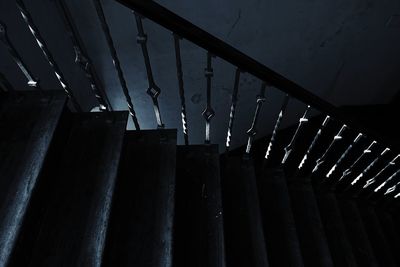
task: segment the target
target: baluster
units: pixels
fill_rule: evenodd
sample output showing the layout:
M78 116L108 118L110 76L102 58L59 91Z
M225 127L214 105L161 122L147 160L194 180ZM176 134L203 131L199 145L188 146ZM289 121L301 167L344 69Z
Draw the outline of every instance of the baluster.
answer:
M389 148L385 148L382 153L377 156L358 176L351 182L351 186L353 186L369 172L375 165L386 153L390 151L390 149Z
M299 170L305 165L305 163L309 156L316 144L322 134L322 130L323 131L330 120L330 115L326 116L322 124L313 139L304 156L298 167L298 171Z
M111 56L113 60L113 63L117 73L119 81L125 97L128 107L129 112L135 126L135 130L140 130L140 127L129 92L127 85L121 66L113 40L111 34L109 27L107 23L102 5L100 0L92 0L95 7L97 15L99 19L101 27L106 39Z
M327 156L337 142L341 141L343 139L342 135L343 133L347 128L346 124L345 126L344 124L339 131L334 137L332 141L326 150L321 157L317 159L316 164L313 170L312 169L312 173L315 173L319 168L325 161L327 157Z
M400 197L400 193L399 193L393 197L396 199Z
M284 149L285 153L281 163L283 166L287 160L289 156L293 150L296 142L301 130L303 127L308 121L307 115L311 107L308 105L303 115L299 120L299 123L293 136L290 142Z
M202 113L202 114L206 121L206 134L205 143L208 144L210 143L210 123L212 118L214 117L215 113L211 106L211 80L213 76L212 60L212 56L210 52L207 52L207 66L205 69L205 75L207 82L207 105L205 109Z
M38 80L34 78L31 72L26 65L10 40L7 33L7 28L5 24L1 22L0 23L0 39L3 43L7 49L11 56L27 79L28 80L27 85L36 89L41 89L40 85Z
M400 185L400 181L398 182L394 185L392 187L388 188L384 194L385 195L387 195L395 191L396 191L397 187L398 186ZM400 169L389 178L391 179L395 178L400 172ZM377 191L379 191L378 189Z
M369 187L369 186L373 184L377 181L377 177L378 177L390 167L395 165L396 164L396 160L400 157L400 155L398 155L391 161L380 171L372 178L366 181L365 186L364 184L363 189L365 189Z
M374 140L363 152L356 160L351 166L344 171L343 171L342 175L337 182L339 182L341 181L352 173L355 167L361 160L362 159L369 154L372 153L372 149L375 144L377 144L376 140L375 142Z
M235 78L233 90L232 95L231 105L230 112L228 127L228 129L226 141L226 151L229 151L233 129L233 124L235 116L237 103L238 99L238 92L240 80L240 76L241 72L239 68L237 68L235 74Z
M340 164L346 157L348 154L357 143L364 137L362 133L359 133L355 139L353 141L347 148L343 154L340 157L337 161L332 167L329 171L326 176L326 178L328 178L333 174L336 169Z
M180 48L180 39L181 39L178 35L174 34L173 35L174 39L174 43L176 60L177 73L179 92L181 108L182 130L183 128L184 139L185 145L189 145L188 124L187 119L186 108L185 97L184 86L183 75L182 64Z
M56 3L61 16L64 22L65 27L69 37L72 43L75 54L75 62L80 66L89 82L92 90L98 102L100 111L108 111L113 109L110 103L104 90L100 84L99 79L92 62L88 55L87 51L74 22L70 11L67 5L64 0L57 0Z
M374 190L375 194L376 193L382 189L384 187L400 173L400 169L398 170L394 173L386 180L380 185L375 189ZM395 190L396 187L400 182L393 186L394 188L390 191L388 190L392 188L392 187L388 189L385 193L385 195L389 193L390 193Z
M261 86L260 92L258 96L257 94L256 101L256 107L251 126L249 130L247 131L248 139L247 145L246 148L246 154L249 154L251 150L252 144L257 133L257 128L256 130L258 120L262 105L265 101L266 100L265 95L266 87L267 85L264 81Z
M288 104L290 97L287 93L286 95L283 102L277 119L271 137L267 150L265 156L265 158L267 161L272 151L272 148L276 140L277 131L279 130L282 120Z
M8 80L7 79L4 74L0 73L0 88L7 92L14 92L15 90Z
M152 98L154 110L158 126L158 128L164 128L164 124L162 122L161 114L158 101L158 98L161 92L161 90L155 83L153 74L150 61L147 45L147 36L144 31L142 20L139 14L135 13L134 14L136 21L138 32L137 39L137 43L140 44L142 50L148 79L149 87L146 92Z
M31 33L35 39L46 59L52 68L57 78L69 99L71 100L74 107L76 111L81 112L82 110L76 99L74 95L57 64L54 59L52 55L40 33L38 29L34 23L32 18L22 0L16 0L17 6L21 14Z

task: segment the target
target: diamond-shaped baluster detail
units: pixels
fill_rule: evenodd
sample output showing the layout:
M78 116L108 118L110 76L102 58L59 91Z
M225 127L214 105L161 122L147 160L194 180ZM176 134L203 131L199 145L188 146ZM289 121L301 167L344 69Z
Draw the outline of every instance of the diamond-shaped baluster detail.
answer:
M161 90L157 85L153 84L152 86L147 89L146 93L153 99L157 99L161 92Z
M207 122L211 121L211 119L215 116L215 112L211 107L207 107L202 113L202 114L206 121L209 121Z

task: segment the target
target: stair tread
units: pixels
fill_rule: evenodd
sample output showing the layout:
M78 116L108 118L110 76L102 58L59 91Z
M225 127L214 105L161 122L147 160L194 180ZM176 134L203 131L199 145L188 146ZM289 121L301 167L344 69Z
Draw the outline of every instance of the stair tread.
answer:
M247 159L243 160L238 157L233 158L229 157L224 165L222 178L222 191L224 214L224 227L226 250L227 266L247 266L262 267L269 266L262 225L259 201L256 182L256 177L253 163L251 159Z
M367 233L371 242L371 245L374 250L378 263L382 266L396 266L396 264L391 251L389 243L386 238L376 213L374 207L368 204L364 203L359 203L359 208L364 224Z
M48 185L50 189L47 193L45 200L42 220L37 233L37 238L33 244L27 244L31 249L32 256L30 262L30 266L100 266L113 193L127 120L127 112L114 112L112 113L93 113L73 114L73 124L63 151L58 151L58 162L54 169L47 174L51 179Z
M336 266L357 266L357 263L352 251L352 247L347 235L347 233L340 210L337 201L335 194L332 192L322 190L316 192L319 208L322 220L329 245L333 260Z
M306 178L298 178L298 180L293 180L289 185L289 190L291 198L293 212L297 228L304 262L305 266L334 266L326 236L322 223L313 187L310 180Z
M345 225L347 232L349 240L352 244L353 252L359 266L379 266L376 259L373 249L372 249L370 240L367 234L357 205L354 200L343 198L338 198L338 202Z
M218 145L190 145L190 146L177 146L177 172L176 203L176 221L174 230L175 234L174 266L198 266L221 267L225 266L224 238L223 227L223 218L221 194L220 173Z
M295 222L292 210L288 188L283 170L278 168L274 169L268 169L261 174L258 178L258 188L259 192L261 209L263 220L269 259L271 266L294 266L299 267L304 266L300 245Z
M43 93L33 92L28 92L20 93L12 96L6 93L0 100L0 217L0 260L0 265L5 264L8 260L19 234L20 228L33 191L34 189L54 133L66 103L66 98L64 93L60 91L48 91Z
M177 130L147 130L145 131L135 131L127 132L124 144L124 151L117 183L109 227L108 239L105 252L104 266L144 266L165 267L172 266L172 231L174 211L175 177Z

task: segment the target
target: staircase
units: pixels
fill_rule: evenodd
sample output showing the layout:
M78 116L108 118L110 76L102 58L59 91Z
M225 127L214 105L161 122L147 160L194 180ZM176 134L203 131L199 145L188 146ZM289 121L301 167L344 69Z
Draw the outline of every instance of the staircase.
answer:
M0 266L89 266L190 267L345 266L400 266L400 225L398 153L387 145L385 137L376 135L343 115L338 109L162 7L151 1L119 0L135 12L139 35L138 40L142 48L149 81L148 93L152 100L158 129L144 130L140 128L100 1L94 0L128 107L128 111L114 111L99 84L90 60L83 66L99 104L99 112L84 112L64 78L22 1L16 0L18 7L60 82L63 90L42 90L0 26L2 39L35 91L17 91L0 74ZM144 15L168 29L173 29L181 107L183 145L178 144L178 129L165 128L158 102L160 91L153 78L141 19ZM205 74L207 85L207 103L203 113L206 127L204 144L189 144L182 66L179 47L180 35L208 50ZM225 153L210 138L211 120L215 114L211 101L212 55L217 55L236 66ZM240 77L242 68L262 80L260 92L256 97L254 115L247 132L248 142L238 149L231 148ZM286 94L271 135L256 140L260 111L265 101L265 89L272 86L280 89ZM284 129L280 128L290 96L308 104L299 123ZM59 0L65 17L72 39L76 33L66 6ZM312 107L323 113L311 119L309 112ZM73 48L78 49L84 44L76 37ZM130 118L136 130L126 130Z

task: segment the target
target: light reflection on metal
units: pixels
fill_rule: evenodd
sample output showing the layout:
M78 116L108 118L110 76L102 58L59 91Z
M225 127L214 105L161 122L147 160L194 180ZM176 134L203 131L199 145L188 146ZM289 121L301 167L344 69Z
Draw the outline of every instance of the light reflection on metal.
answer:
M317 159L316 164L313 170L312 169L312 173L315 173L319 168L325 161L327 156L337 142L341 141L343 138L342 134L347 128L346 124L345 126L344 124L339 131L334 137L332 141L324 153L321 157Z
M206 135L205 142L206 144L210 144L211 140L210 139L210 126L211 120L215 115L215 113L211 106L211 82L213 75L212 60L212 56L210 52L207 52L207 66L205 69L205 75L207 83L206 93L207 95L207 102L205 110L201 113L206 121Z
M308 121L307 115L311 107L312 106L308 105L303 115L299 120L299 123L293 136L290 142L284 149L285 153L283 158L281 162L282 166L286 162L289 156L293 150L297 139L299 135L302 128Z
M375 142L374 140L363 152L356 160L353 164L344 171L343 171L342 175L339 179L338 181L341 181L352 173L355 167L361 160L362 159L369 154L372 153L372 149L375 144L377 144L376 140Z
M373 191L376 193L379 191L385 186L392 180L400 173L400 169L399 169L380 185ZM396 187L396 186L397 185L393 186ZM389 187L388 191L390 189ZM395 189L394 187L393 191ZM385 194L386 196L386 193Z
M137 38L137 42L141 47L144 59L148 80L149 86L146 92L151 98L153 103L153 107L155 114L157 122L158 128L163 129L164 125L162 121L160 108L159 105L158 98L161 93L161 89L157 85L155 82L151 66L150 59L147 46L147 36L144 31L143 22L142 24L142 19L138 13L134 13L135 18L138 32Z
M361 133L359 133L352 143L351 143L345 151L340 157L327 174L326 177L327 178L329 178L340 164L346 157L348 154L356 144L360 141L363 136L363 134Z
M277 131L279 130L281 123L283 119L284 114L286 110L290 97L287 93L282 104L277 120L275 124L267 150L265 155L265 159L268 160L268 159L271 154L273 145L274 145L276 139Z
M265 94L266 89L267 85L264 81L261 86L260 93L257 95L256 100L256 107L252 121L250 129L247 131L248 139L245 153L248 154L251 152L252 144L257 133L257 129L256 129L259 116L263 103L266 101Z
M64 0L56 0L56 4L58 8L60 14L63 19L66 30L70 39L72 43L75 54L75 61L81 68L84 72L87 79L99 105L100 111L107 111L112 110L111 104L109 102L106 94L100 83L99 79L92 62L88 55L87 51L74 22L70 11L67 5Z
M0 39L3 43L7 49L13 59L28 81L27 84L30 87L37 89L41 89L39 83L38 79L34 78L31 72L26 65L10 40L7 33L7 28L5 24L1 22L0 23Z
M102 5L100 0L92 0L95 7L98 18L108 45L108 46L118 78L127 103L128 109L136 130L140 130L140 126L136 114L129 92L127 85L122 69L113 40L111 34L109 27L107 23Z
M177 75L178 81L179 92L181 108L181 113L182 127L184 138L185 145L189 145L188 125L187 118L186 108L185 95L184 86L183 75L182 64L180 48L180 39L181 39L178 35L174 34L173 33L174 40L174 44L176 60Z
M232 95L230 111L228 127L228 130L226 140L226 151L229 151L231 140L233 129L233 124L235 117L237 101L238 101L238 92L239 88L240 76L241 72L239 68L237 68L235 74L235 78Z
M390 149L389 148L385 148L382 153L371 162L351 183L352 187L353 186L369 172L375 165L386 153L390 151Z
M391 161L380 171L372 178L367 181L363 187L363 189L365 189L369 187L371 185L377 182L377 177L378 177L390 167L395 165L396 164L396 160L400 157L400 155L398 155Z
M82 110L75 97L72 91L64 77L63 74L59 68L45 42L41 35L25 5L22 0L16 0L17 6L21 14L31 33L35 39L37 43L49 64L52 68L59 82L67 95L71 101L76 111L81 112Z
M330 115L326 116L322 124L318 130L312 141L305 154L303 157L303 158L298 167L299 170L303 167L310 154L315 146L322 133L322 132L330 120Z

